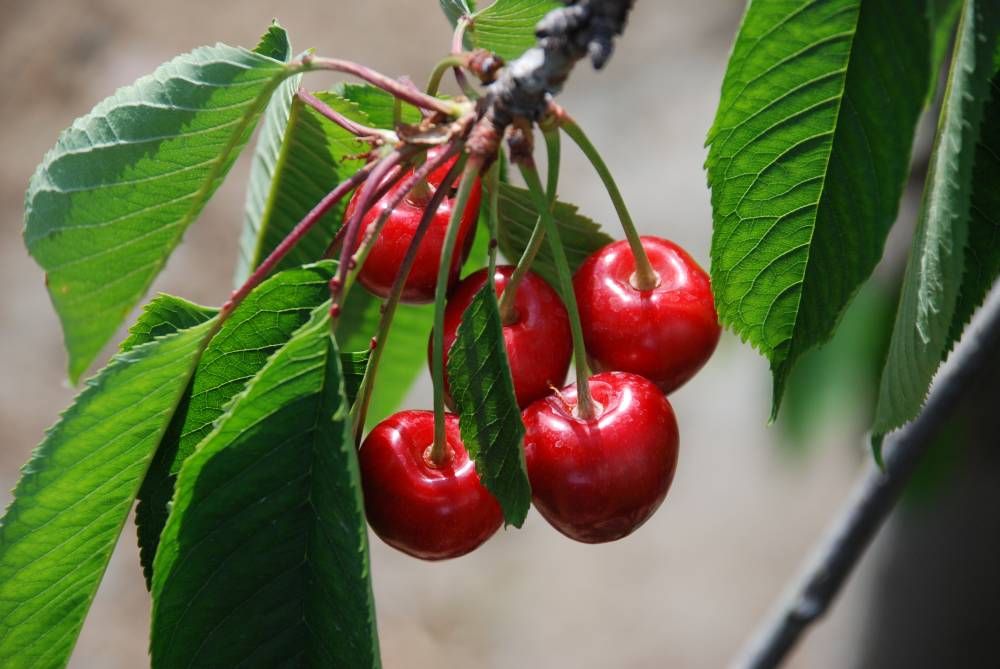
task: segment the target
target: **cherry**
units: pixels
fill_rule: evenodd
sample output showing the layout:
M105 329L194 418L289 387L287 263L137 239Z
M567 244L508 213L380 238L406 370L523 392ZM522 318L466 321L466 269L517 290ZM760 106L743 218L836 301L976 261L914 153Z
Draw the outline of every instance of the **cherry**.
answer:
M538 400L524 411L526 462L536 508L547 521L566 536L585 543L598 543L616 540L628 535L644 523L656 510L665 498L676 468L679 440L676 419L669 403L653 382L632 373L606 372L590 377L590 388L594 402L595 416L587 421L576 414L577 392L575 384L566 387L558 394Z
M706 363L716 347L721 332L716 313L708 275L681 247L665 239L643 235L641 243L658 278L658 285L648 290L640 290L634 285L635 261L628 243L623 241L611 243L588 258L574 275L574 291L577 298L587 351L595 371L619 370L638 374L655 382L665 394L684 384Z
M564 385L572 353L572 343L567 313L558 294L537 274L527 272L517 287L514 300L514 321L503 324L503 333L518 406L524 408L532 402L551 393L551 387ZM487 269L483 269L463 279L449 296L444 315L444 337L445 365L464 312L487 279ZM497 266L495 275L496 293L501 295L514 270L513 266ZM428 362L432 357L432 336L428 346ZM445 378L445 392L448 393L448 382Z
M358 274L359 282L371 292L383 298L388 298L394 280L433 191L440 186L457 157L431 173L426 180L426 188L421 187L410 193L391 213ZM433 301L439 264L447 226L455 203L453 197L446 197L439 206L422 240L409 275L404 285L400 301L417 304ZM457 251L453 259L450 285L457 281L460 266L468 256L475 230L481 198L481 181L477 178L461 221L456 246ZM363 238L369 227L374 224L402 183L402 181L386 193L363 217L359 239ZM346 209L344 221L350 220L362 192L358 188ZM438 149L431 149L426 159L432 159L438 154ZM456 184L447 184L448 189Z
M367 518L374 532L388 544L412 556L428 560L441 560L461 556L477 548L494 534L502 524L502 514L496 499L482 486L460 438L458 417L446 415L446 460L438 466L429 459L434 433L433 412L409 410L397 413L382 421L369 434L358 452Z

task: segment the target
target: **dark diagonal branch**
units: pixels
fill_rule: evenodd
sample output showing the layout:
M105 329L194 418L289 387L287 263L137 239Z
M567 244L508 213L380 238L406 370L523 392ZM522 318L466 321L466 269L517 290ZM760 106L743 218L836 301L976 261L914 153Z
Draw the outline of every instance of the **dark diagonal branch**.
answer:
M977 326L972 328L935 384L923 410L917 418L902 429L886 437L884 471L871 464L853 492L838 518L833 523L787 597L751 640L738 660L732 665L734 669L765 669L779 666L806 629L825 613L898 500L924 453L970 383L1000 343L1000 300L993 300Z

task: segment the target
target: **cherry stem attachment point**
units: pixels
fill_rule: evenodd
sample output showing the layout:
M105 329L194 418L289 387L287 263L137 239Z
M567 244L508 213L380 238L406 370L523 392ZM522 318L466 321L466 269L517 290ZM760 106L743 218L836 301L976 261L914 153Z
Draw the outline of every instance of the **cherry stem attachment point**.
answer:
M300 87L296 95L305 103L325 117L352 134L360 138L378 138L387 144L395 144L399 141L398 136L394 132L377 128L365 126L350 119L337 111L308 91L304 87Z
M443 464L447 458L446 447L444 392L444 316L446 296L458 234L474 183L484 164L483 158L474 155L465 163L445 237L441 255L435 291L434 312L434 324L432 334L432 366L434 409L434 440L430 455L431 461L436 464Z
M516 319L515 299L518 286L529 270L543 243L545 236L545 228L541 216L539 216L525 249L505 287L499 303L499 311L502 323L506 325L512 324ZM547 154L547 179L546 190L548 203L550 208L555 204L561 157L561 143L558 128L550 128L543 130Z
M578 413L580 418L587 420L594 418L595 414L589 387L589 372L581 322L572 282L571 273L559 231L549 206L549 201L543 188L533 161L529 156L526 161L522 160L518 166L546 229L546 233L554 258L561 289L569 317L573 344L574 361L577 380Z
M233 293L220 312L220 321L225 319L242 301L245 297L269 275L292 249L323 217L331 209L350 192L360 184L366 181L375 167L376 163L369 163L355 173L348 179L342 182L315 205L312 209L254 271L248 279Z
M386 301L383 306L374 342L374 346L357 394L357 398L352 413L352 422L356 441L360 443L378 367L382 354L386 347L392 321L408 276L413 265L420 245L441 203L451 189L443 186L436 189L429 200L408 247ZM461 171L465 160L463 155L450 169L442 184L451 184ZM459 151L463 146L461 142L456 142L442 152L442 163Z
M463 110L461 106L449 101L439 99L425 94L387 76L357 63L347 60L307 55L302 58L303 68L309 70L326 70L335 71L355 76L391 94L396 98L414 105L420 108L441 113L450 116L460 116Z
M621 193L606 164L600 154L580 127L565 111L560 109L557 115L559 125L584 153L600 177L615 208L632 251L636 268L632 284L638 291L649 291L659 285L659 278L649 260Z

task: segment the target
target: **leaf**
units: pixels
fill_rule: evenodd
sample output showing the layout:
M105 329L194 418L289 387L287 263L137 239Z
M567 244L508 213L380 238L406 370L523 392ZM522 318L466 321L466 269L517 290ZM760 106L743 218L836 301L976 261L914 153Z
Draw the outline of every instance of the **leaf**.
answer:
M341 353L341 364L344 376L345 390L348 404L353 405L362 382L370 357L370 350L365 351Z
M281 83L265 109L263 122L256 143L252 160L244 210L244 225L241 235L234 282L237 286L243 283L260 260L257 256L260 251L258 242L273 205L271 197L272 183L280 169L283 148L292 102L302 80L302 74L295 74ZM292 57L291 46L286 34L282 31L280 40L272 37L270 30L258 47L258 51L264 50L267 56L286 63Z
M550 11L564 7L564 4L555 0L498 0L476 13L468 32L475 47L486 49L495 53L508 62L514 60L536 44L535 26Z
M955 311L945 350L950 351L961 336L962 332L1000 274L1000 68L990 82L990 101L985 107L973 165L971 202L968 239L965 246L964 270Z
M288 62L292 56L291 44L287 33L276 20L272 20L271 24L259 41L257 46L254 48L254 52L259 54L281 62Z
M255 218L257 196L253 192L257 187L252 180L247 205L247 214L241 239L241 259L235 282L242 283L252 270L270 254L326 194L364 165L364 160L352 157L369 150L367 145L296 97L291 100L279 153L272 171L264 205L260 209L260 216ZM278 270L295 267L321 259L332 238L341 225L348 196L330 210L278 265ZM330 93L315 93L317 97L337 111L358 122L368 124L368 118L352 103Z
M326 308L322 306L247 386L209 436L185 462L180 473L173 507L156 557L153 582L152 663L156 669L197 666L218 667L371 667L379 664L366 531L358 467L336 347L330 336Z
M63 326L71 380L77 380L150 285L186 229L221 182L250 135L260 113L274 89L292 70L272 59L240 48L219 45L201 48L178 57L98 104L88 115L76 120L48 153L34 175L27 190L24 238L30 253L45 271L49 293Z
M967 0L963 10L924 190L923 203L904 277L903 287L889 348L882 374L873 430L877 452L878 436L886 434L910 421L919 413L935 372L947 352L963 276L966 243L970 238L969 227L974 155L984 110L990 95L990 78L994 71L994 51L1000 31L1000 5L990 0ZM979 187L994 191L996 182Z
M499 249L509 262L516 263L526 247L539 215L528 191L505 183L500 183L499 231ZM604 232L596 222L579 214L576 206L556 201L553 214L563 240L571 271L575 271L590 255L615 240ZM532 270L540 275L554 287L559 287L559 282L551 250L548 244L543 244L532 265Z
M394 99L392 95L371 85L343 83L334 87L331 93L344 99L356 105L367 118L367 123L377 128L390 129L394 127L393 116ZM422 118L420 111L414 106L404 103L401 110L401 119L404 124L418 124Z
M148 585L151 581L153 562L162 530L167 521L168 505L173 496L176 477L183 463L212 429L230 402L264 366L270 356L285 344L295 331L308 321L313 310L329 298L328 283L336 269L332 260L318 264L279 273L264 282L249 295L224 323L201 357L187 393L157 449L139 492L136 519L141 562Z
M463 444L476 465L476 471L482 483L499 501L506 523L521 528L531 504L531 492L522 444L525 432L514 391L493 280L486 282L474 297L464 313L448 356L447 372L451 393L459 418Z
M948 51L963 4L962 0L927 0L927 8L928 20L931 27L931 62L930 75L931 79L926 100L928 104L932 103L936 97L943 63L948 55Z
M439 0L439 4L446 17L452 25L454 27L459 17L464 16L471 16L475 11L475 4L474 0Z
M433 323L433 309L431 305L415 305L399 304L394 315L391 331L383 351L367 416L366 425L373 426L396 410L407 396L414 382L426 366L426 341ZM377 331L382 301L356 285L347 295L337 334L339 345L346 350L362 350L370 348L371 339Z
M65 667L153 453L180 400L215 321L201 311L202 322L119 352L95 378L89 379L71 407L65 411L26 464L0 526L0 665L7 669ZM174 326L184 326L200 308L183 306L180 299L164 296L154 301L141 329L156 333L170 329L167 321L156 323L153 313L182 317Z
M713 205L712 282L720 319L769 358L774 381L772 419L776 416L789 372L803 353L830 339L845 308L880 259L908 174L914 130L922 110L929 81L929 28L925 11L902 11L894 0L777 0L750 4L734 46L722 90L722 99L708 142L711 146L707 163Z

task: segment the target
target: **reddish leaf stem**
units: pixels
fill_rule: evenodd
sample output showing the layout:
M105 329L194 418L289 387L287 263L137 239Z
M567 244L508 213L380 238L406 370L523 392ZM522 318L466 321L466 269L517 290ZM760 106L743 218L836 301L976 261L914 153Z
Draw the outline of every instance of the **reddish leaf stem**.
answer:
M332 70L355 76L391 94L398 99L409 103L417 107L441 113L450 116L459 116L462 112L462 108L453 102L441 100L413 89L389 77L357 63L345 60L307 55L303 59L303 64L312 69Z
M300 87L297 94L302 101L333 122L352 134L361 138L380 138L384 141L390 139L395 142L395 133L381 129L366 126L356 122L336 111L304 88Z
M220 321L224 320L242 301L246 296L270 274L278 264L291 250L315 225L331 209L346 195L360 184L366 181L377 164L369 163L357 171L349 178L342 182L315 205L312 209L254 271L248 279L234 292L223 306L220 315Z

